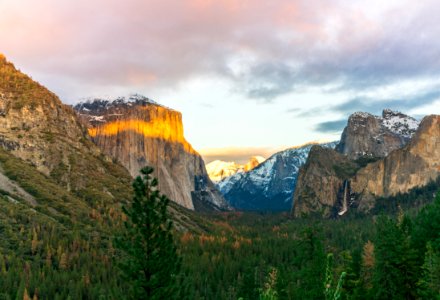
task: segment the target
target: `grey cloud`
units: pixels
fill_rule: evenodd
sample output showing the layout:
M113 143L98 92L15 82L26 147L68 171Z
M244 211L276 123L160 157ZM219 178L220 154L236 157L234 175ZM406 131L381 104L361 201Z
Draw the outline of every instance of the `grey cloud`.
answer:
M328 121L320 123L317 124L314 129L315 131L325 133L337 133L341 132L346 125L347 123L347 119L342 119L340 120L332 121Z
M301 110L298 108L289 108L291 109L287 109L286 112L286 113L293 114L298 114Z
M327 109L323 108L315 108L311 110L299 110L295 113L295 117L300 118L306 118L313 117L321 113L327 112Z
M407 98L397 99L380 99L378 100L366 97L352 99L340 104L327 107L323 111L327 111L338 112L345 116L345 118L340 120L324 122L320 123L315 126L314 130L318 132L329 133L334 133L342 131L347 122L348 116L353 113L358 111L367 112L378 115L382 113L383 109L387 108L403 112L427 105L431 104L440 99L440 87L433 87L433 88L417 95L407 96ZM304 111L299 114L304 117L316 114L316 110L312 111ZM416 114L415 118L421 118L422 116Z
M300 89L338 83L339 90L359 92L369 88L422 77L437 78L440 74L440 28L438 24L440 5L437 1L431 0L419 4L413 1L401 1L398 6L384 8L379 17L370 15L367 8L375 5L369 3L352 5L352 0L328 1L317 1L312 5L307 0L251 1L245 5L235 1L137 0L123 2L114 0L72 1L42 0L37 7L32 0L22 0L22 9L10 9L18 1L6 0L0 4L0 10L4 12L0 21L0 38L4 52L13 53L12 58L20 66L34 74L51 74L56 80L56 90L62 91L63 96L72 93L71 86L84 86L83 93L90 94L96 89L138 88L139 86L177 88L181 82L193 77L219 76L230 80L233 89L239 91L249 98L268 101ZM243 50L253 59L239 61L242 72L234 73L228 65ZM339 24L336 29L327 30L329 20ZM55 85L54 80L48 79L47 85L52 89Z
M346 115L358 111L369 112L375 114L380 114L383 109L388 108L390 109L404 111L431 104L440 99L440 87L436 87L432 90L426 91L421 93L417 95L407 96L407 98L399 99L386 99L376 100L368 97L356 98L350 100L344 103L329 107L328 110L333 111L337 111Z
M361 21L349 17L341 19L344 29L337 33L339 47L336 51L329 48L322 48L319 43L323 39L311 40L303 40L307 45L300 43L288 54L284 53L277 63L257 62L256 66L248 73L246 83L258 83L257 87L250 90L249 96L253 98L274 99L280 95L295 91L298 87L309 86L319 87L326 84L338 83L339 87L335 91L355 92L366 91L372 88L389 85L405 80L424 78L437 78L440 74L440 43L437 38L440 34L440 29L437 25L440 6L431 3L426 5L414 8L412 13L408 14L408 9L403 5L397 9L385 13L383 18L375 25L377 30L369 30L368 26L363 29ZM285 61L297 60L296 68L291 68ZM277 47L281 48L284 46L278 43ZM401 13L406 18L400 18ZM365 35L358 34L365 31ZM272 83L276 77L276 84Z
M247 96L256 99L271 100L280 95L288 93L294 89L297 76L294 70L285 64L281 63L266 63L255 66L251 69L249 79L245 83Z

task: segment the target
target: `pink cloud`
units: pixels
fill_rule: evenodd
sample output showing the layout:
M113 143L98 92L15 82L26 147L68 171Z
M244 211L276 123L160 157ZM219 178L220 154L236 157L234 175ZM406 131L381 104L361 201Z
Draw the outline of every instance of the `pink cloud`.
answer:
M416 30L423 31L431 40L437 33L437 29L425 25L435 19L440 7L433 2L423 6L400 1L380 5L378 0L365 4L355 4L351 1L331 1L281 0L277 1L225 0L133 0L121 1L113 0L77 1L57 0L42 0L37 3L32 0L3 0L0 4L0 31L1 51L25 70L58 78L56 83L62 85L64 80L66 90L74 81L76 86L85 85L84 93L93 93L93 86L128 86L174 87L183 81L194 76L221 76L232 79L239 89L258 92L260 86L277 86L281 77L292 81L283 83L273 94L268 90L267 95L288 92L294 84L314 84L319 81L358 76L358 67L368 63L365 72L371 72L382 67L390 58L383 48L388 47L390 52L402 51L399 55L407 57L409 52L418 50L419 45L404 40L405 35L411 35ZM248 72L237 77L230 69L229 65L233 60L244 65ZM435 53L431 53L424 61L417 60L419 64L428 65ZM243 52L251 55L253 59L236 60ZM408 72L418 73L411 64ZM433 52L440 49L436 42ZM372 59L371 52L379 54ZM406 23L401 20L401 16L405 17ZM390 65L390 70L398 66Z

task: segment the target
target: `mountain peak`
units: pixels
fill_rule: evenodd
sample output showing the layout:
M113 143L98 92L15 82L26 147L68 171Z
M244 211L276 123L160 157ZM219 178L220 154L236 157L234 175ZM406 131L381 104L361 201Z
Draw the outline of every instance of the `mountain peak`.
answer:
M382 113L382 117L385 118L391 117L394 116L407 116L402 113L398 111L393 110L388 108L384 109L383 109Z
M337 148L338 151L349 156L349 158L356 159L363 156L384 157L394 150L403 147L409 141L416 131L419 126L419 121L400 112L394 111L390 109L384 109L381 116L377 116L364 112L357 112L352 114L349 118L348 123L342 135L340 143Z
M357 112L353 112L355 113L351 114L349 118L351 119L356 118L363 118L361 119L372 117L376 117L372 114L367 112L363 112L359 111Z
M382 125L384 126L392 132L398 135L402 136L407 139L411 138L416 131L419 126L420 122L413 118L400 112L388 109L384 109L382 115Z
M116 107L144 106L151 105L162 106L155 101L149 98L139 94L134 93L126 96L112 97L105 96L103 97L93 97L84 99L80 102L75 105L74 108L77 112L98 111L107 110Z
M239 164L235 162L227 162L219 160L212 161L206 166L209 176L214 182L218 182L224 179L239 173L247 172L255 168L259 165L265 161L265 158L261 156L252 156L246 164Z

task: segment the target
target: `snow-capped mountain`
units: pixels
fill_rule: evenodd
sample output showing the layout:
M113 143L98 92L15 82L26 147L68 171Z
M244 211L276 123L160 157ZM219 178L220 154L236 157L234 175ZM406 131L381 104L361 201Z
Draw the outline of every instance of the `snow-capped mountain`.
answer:
M365 156L381 158L386 156L394 150L402 148L411 138L419 126L420 122L413 118L404 114L387 109L385 109L380 117L364 112L358 112L351 115L341 137L341 141L337 148L338 151L346 155L351 159L356 159Z
M210 178L213 182L218 182L228 177L240 172L246 172L253 169L260 164L265 161L265 158L261 156L253 156L247 163L243 165L233 162L227 162L219 160L213 161L206 165L207 172Z
M149 98L139 94L130 94L126 96L115 97L117 98L106 97L98 98L94 97L82 99L79 103L74 106L74 109L79 112L89 114L90 111L101 111L109 110L115 107L128 107L140 105L146 105L150 104L163 107L165 106L159 104L155 101ZM171 110L173 109L167 108Z
M393 111L389 109L385 109L382 114L381 123L387 128L394 133L398 135L404 136L406 138L411 138L414 134L420 125L420 121L399 112Z
M237 209L242 210L275 211L290 210L292 205L292 197L295 187L299 169L306 161L310 150L313 144L303 146L284 150L273 155L265 161L250 171L237 173L220 181L217 186L230 205ZM321 146L332 148L336 147L336 142L324 144Z

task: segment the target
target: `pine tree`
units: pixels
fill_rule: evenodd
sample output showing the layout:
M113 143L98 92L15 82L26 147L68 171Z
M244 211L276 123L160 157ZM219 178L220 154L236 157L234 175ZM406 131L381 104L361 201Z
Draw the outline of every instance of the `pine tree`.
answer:
M31 300L31 299L28 293L27 288L25 288L23 295L23 300Z
M31 243L31 250L33 255L35 255L36 251L37 251L39 242L38 240L38 236L36 231L34 227L33 230L33 237Z
M434 249L440 249L440 194L439 192L434 202L434 203L425 207L417 216L415 223L414 233L412 236L412 241L413 247L417 249L419 254L420 264L423 264L423 260L426 250L426 246L429 241Z
M22 279L20 282L20 284L16 293L16 295L15 299L17 300L21 300L25 297L25 293L27 293L26 285L25 280Z
M324 294L325 300L339 300L341 297L342 289L345 278L347 274L346 272L342 272L340 276L337 284L334 288L332 284L333 280L333 253L332 255L331 253L327 255L327 262L325 274L324 289Z
M440 251L435 251L431 244L432 243L428 243L424 263L422 267L423 272L421 277L418 283L420 296L424 299L440 299Z
M326 258L323 245L321 239L321 229L313 226L305 229L302 233L296 248L297 252L295 259L295 263L298 267L298 271L293 274L292 283L296 285L293 288L291 297L295 299L322 299L323 293L322 288L322 284L324 280L326 262Z
M177 290L175 282L176 276L180 269L181 261L172 235L173 225L168 216L167 209L169 199L160 193L157 187L158 183L157 179L152 177L153 169L145 166L141 171L142 176L136 178L133 185L135 195L130 206L122 208L124 212L128 217L122 233L115 240L115 246L123 252L120 266L126 279L132 284L131 297L135 299L169 299L175 295Z
M0 254L0 272L2 276L6 275L6 273L7 273L5 260L3 255Z
M374 251L375 259L375 264L373 284L376 299L416 299L416 273L417 269L416 260L416 252L411 248L409 236L411 225L409 218L405 217L400 218L398 223L386 216L381 216L378 220Z
M264 285L264 289L260 289L260 293L259 298L261 300L277 300L278 298L278 294L276 290L277 276L277 269L273 268L269 274L267 280Z
M59 266L62 270L66 270L68 267L68 257L66 253L62 253L61 257L60 258Z

